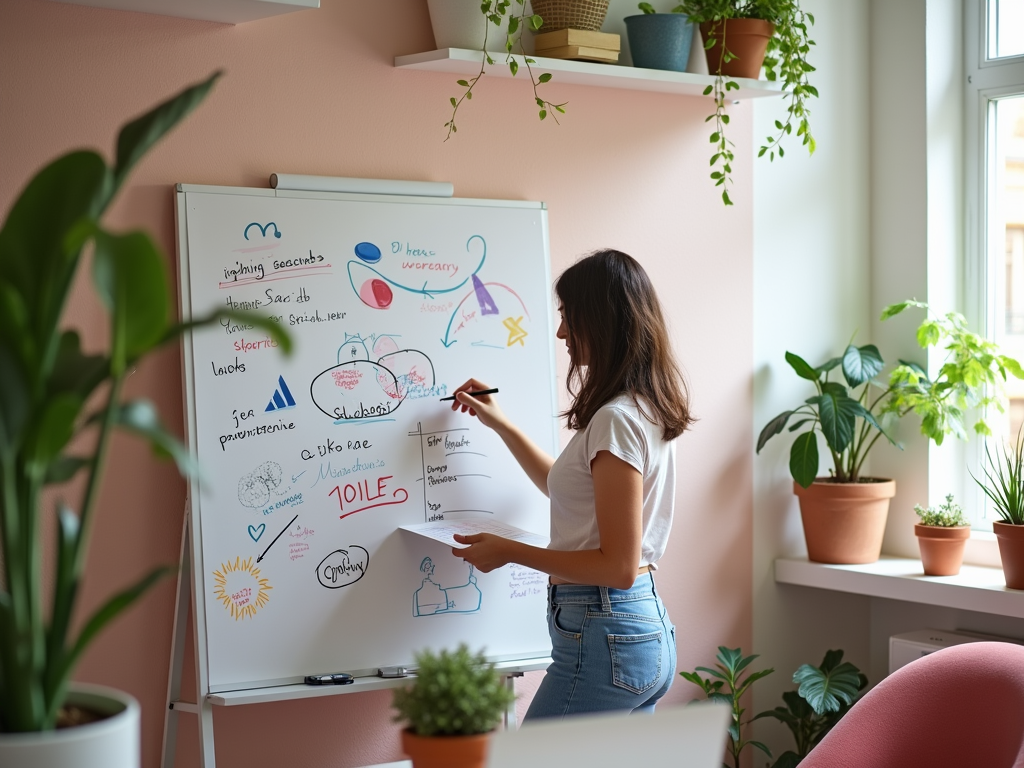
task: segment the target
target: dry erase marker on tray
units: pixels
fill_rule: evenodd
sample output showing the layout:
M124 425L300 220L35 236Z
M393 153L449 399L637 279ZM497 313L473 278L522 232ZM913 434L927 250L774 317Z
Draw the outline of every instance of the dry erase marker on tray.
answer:
M351 674L345 673L333 673L335 674L315 675L310 675L305 677L304 681L306 685L342 685L354 683L354 678Z
M469 391L465 393L471 396L477 396L495 394L499 392L498 387L479 391ZM444 397L439 400L443 401L451 401L455 400L455 395Z

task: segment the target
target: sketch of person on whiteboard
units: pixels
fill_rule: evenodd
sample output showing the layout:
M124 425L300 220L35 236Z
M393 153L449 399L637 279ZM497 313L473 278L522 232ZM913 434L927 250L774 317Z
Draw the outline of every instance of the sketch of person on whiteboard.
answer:
M466 584L442 588L433 579L435 567L430 557L425 557L421 562L419 570L425 574L420 587L414 594L413 610L416 617L444 613L471 613L479 610L482 602L482 594L478 587L473 565L469 565L469 572Z

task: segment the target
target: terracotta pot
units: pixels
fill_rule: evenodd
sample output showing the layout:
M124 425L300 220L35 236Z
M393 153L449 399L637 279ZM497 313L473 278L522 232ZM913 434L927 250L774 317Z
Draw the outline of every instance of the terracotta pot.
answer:
M774 33L774 25L769 22L757 19L735 18L701 23L700 28L703 41L712 37L716 40L715 45L706 50L709 73L717 75L721 68L721 74L731 77L758 79L769 41ZM735 57L728 62L724 61L723 40L727 51Z
M925 576L953 576L959 573L962 563L965 546L971 531L970 526L961 526L949 527L915 524L915 533L918 539Z
M997 538L1006 587L1013 589L1024 589L1024 525L1014 525L1002 522L993 522L993 530Z
M401 731L402 750L411 758L414 768L484 768L486 763L491 733L464 736L419 736L409 729Z
M806 490L794 481L794 493L798 495L809 560L816 562L835 564L861 564L874 562L879 559L890 498L895 495L895 480L866 478L856 483L838 483L826 478L819 478Z

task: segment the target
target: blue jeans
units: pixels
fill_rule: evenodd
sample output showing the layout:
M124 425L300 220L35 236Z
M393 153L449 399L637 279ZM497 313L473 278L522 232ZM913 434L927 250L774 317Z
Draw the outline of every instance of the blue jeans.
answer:
M553 660L525 716L525 720L607 711L653 712L656 703L669 689L675 676L676 658L675 629L655 589L653 574L640 574L629 590L580 585L548 585L548 620Z

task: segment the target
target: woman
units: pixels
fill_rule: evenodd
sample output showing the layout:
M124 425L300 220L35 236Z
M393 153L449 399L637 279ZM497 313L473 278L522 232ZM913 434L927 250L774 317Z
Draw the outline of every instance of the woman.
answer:
M568 384L573 403L564 415L574 435L557 460L547 455L505 417L492 396L471 397L467 392L488 387L474 378L457 389L453 409L461 409L496 431L535 485L551 499L551 543L545 550L486 533L456 537L469 547L452 551L485 573L512 562L550 574L548 616L553 661L525 717L530 719L609 710L650 711L669 688L676 672L675 630L655 589L653 570L664 552L672 522L675 486L675 451L673 440L691 424L685 385L673 357L657 296L643 268L627 254L607 249L581 259L562 274L555 286L561 320L556 335L567 344L570 361Z

